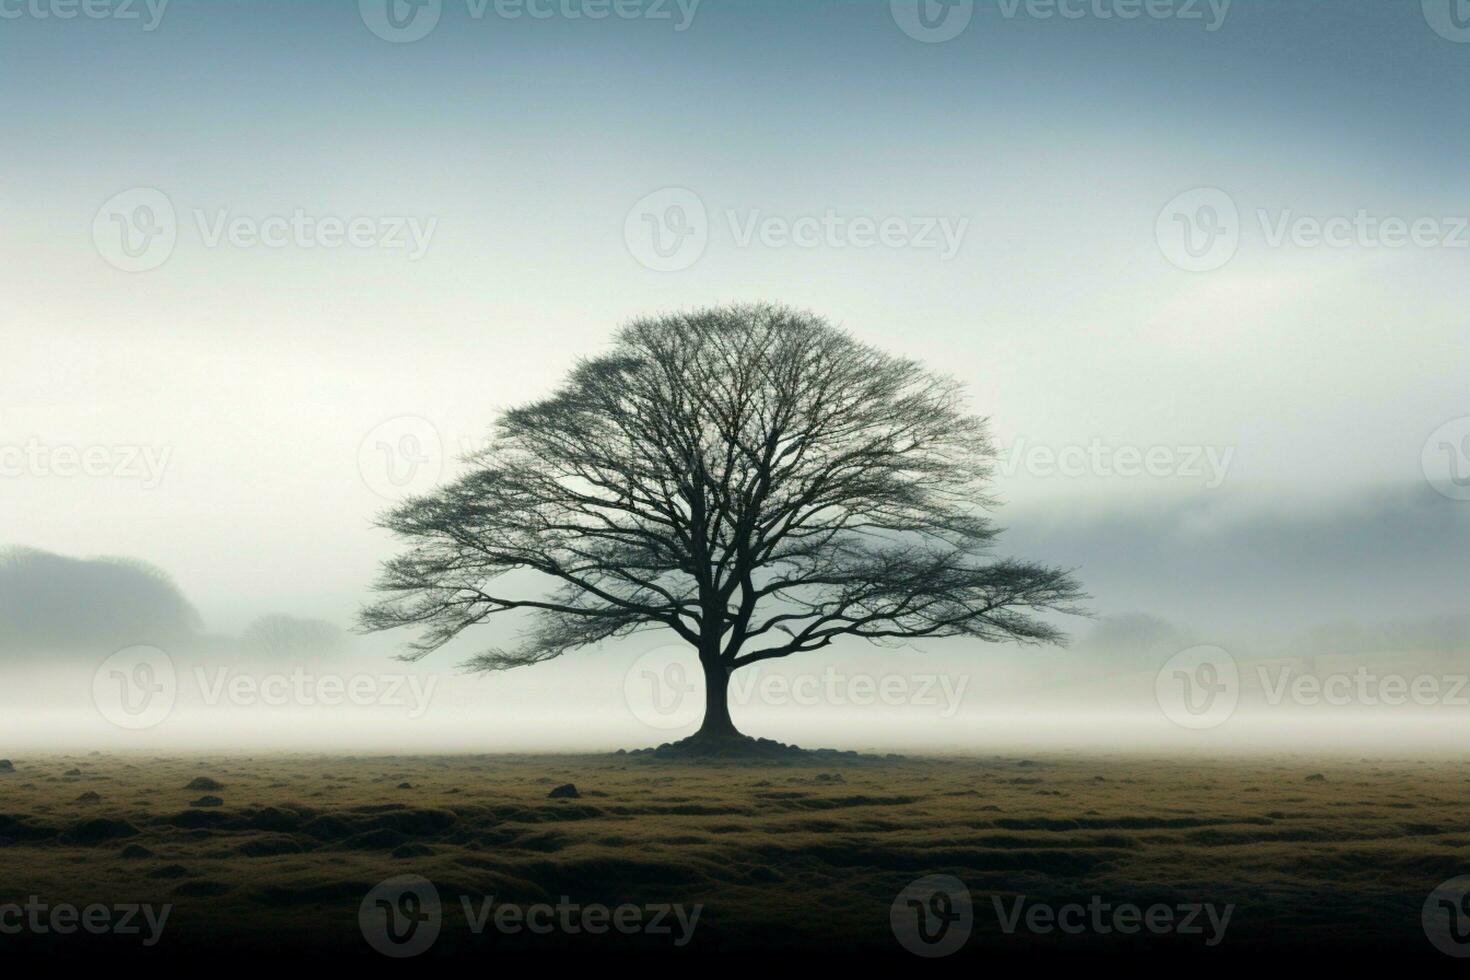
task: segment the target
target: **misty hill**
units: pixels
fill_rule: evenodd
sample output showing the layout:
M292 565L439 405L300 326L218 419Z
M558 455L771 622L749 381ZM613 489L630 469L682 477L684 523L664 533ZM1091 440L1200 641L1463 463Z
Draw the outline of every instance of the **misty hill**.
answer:
M108 652L135 644L170 644L197 634L201 626L200 616L166 573L141 561L113 557L75 559L33 549L13 549L0 553L0 655L58 652Z
M1219 494L1090 509L1016 511L1008 515L1005 548L1077 570L1093 596L1091 608L1104 615L1143 610L1218 636L1242 632L1290 634L1335 622L1441 622L1427 631L1445 640L1445 619L1463 615L1470 590L1470 565L1463 556L1470 539L1470 508L1422 486L1362 494L1333 502L1265 501ZM1394 637L1358 640L1380 649L1396 649Z
M292 663L314 656L339 654L347 648L347 634L332 623L280 614L263 615L252 622L238 638L204 634L201 618L192 603L165 572L140 560L118 557L72 558L36 549L16 548L0 551L0 658L38 655L94 659L137 644L159 646L172 654Z

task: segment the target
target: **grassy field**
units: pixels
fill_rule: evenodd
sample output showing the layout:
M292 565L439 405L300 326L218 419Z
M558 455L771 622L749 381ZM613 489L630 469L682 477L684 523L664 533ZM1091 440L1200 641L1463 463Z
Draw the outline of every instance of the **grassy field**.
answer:
M827 948L906 956L889 921L894 898L915 878L942 873L961 880L973 898L973 929L959 955L1037 951L1132 952L1143 946L1216 957L1313 943L1340 951L1389 951L1439 958L1420 925L1420 908L1436 884L1470 870L1470 778L1459 764L1429 760L1271 758L1203 759L1089 755L881 760L841 757L781 764L700 765L634 756L154 757L94 754L15 758L13 772L0 774L0 902L172 906L155 944L143 947L149 934L92 936L26 928L0 936L5 947L66 953L106 949L161 957L250 948L375 957L358 916L365 898L384 879L411 874L431 881L443 911L425 958L481 949L679 950L684 953ZM1200 904L1230 910L1228 927L1134 933L1027 928L1029 909L1088 902L1183 910ZM493 905L633 905L646 925L663 906L666 932L510 931L474 921L492 895ZM578 798L550 798L553 787L574 783ZM674 907L699 913L691 928L682 928Z

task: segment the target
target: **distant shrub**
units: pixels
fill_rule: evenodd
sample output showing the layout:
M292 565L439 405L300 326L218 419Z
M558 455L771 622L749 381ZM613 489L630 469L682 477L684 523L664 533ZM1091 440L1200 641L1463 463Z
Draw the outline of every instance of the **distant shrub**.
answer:
M253 621L242 634L240 644L243 653L289 660L311 656L339 654L346 648L346 634L337 626L321 620L303 619L281 614L262 616Z

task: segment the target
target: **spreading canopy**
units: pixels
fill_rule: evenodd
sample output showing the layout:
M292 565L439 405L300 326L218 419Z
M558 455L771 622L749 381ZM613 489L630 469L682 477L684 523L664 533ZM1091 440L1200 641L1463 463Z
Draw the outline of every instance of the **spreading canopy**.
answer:
M1040 611L1074 612L1081 593L1065 571L990 555L998 529L984 514L992 449L983 420L967 414L958 383L856 341L816 316L773 306L738 306L633 321L620 331L609 354L582 360L551 397L504 413L487 447L468 458L468 472L445 487L402 504L380 520L410 547L385 564L378 588L385 597L362 614L367 629L419 626L423 633L406 656L421 657L491 616L530 610L532 627L520 647L481 652L467 666L489 670L542 662L582 646L648 629L670 629L697 648L702 663L726 670L829 645L844 635L879 641L933 636L1037 642L1060 640L1056 628L1031 614Z

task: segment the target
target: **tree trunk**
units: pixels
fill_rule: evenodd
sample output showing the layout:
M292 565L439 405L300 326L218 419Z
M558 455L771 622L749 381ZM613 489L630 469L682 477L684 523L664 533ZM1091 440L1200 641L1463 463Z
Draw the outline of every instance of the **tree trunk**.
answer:
M703 722L695 738L738 738L742 737L734 725L729 712L728 697L729 672L724 664L717 660L701 658L706 692L706 706Z

